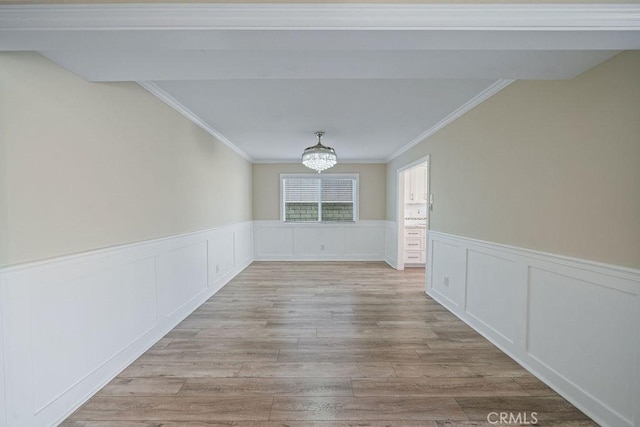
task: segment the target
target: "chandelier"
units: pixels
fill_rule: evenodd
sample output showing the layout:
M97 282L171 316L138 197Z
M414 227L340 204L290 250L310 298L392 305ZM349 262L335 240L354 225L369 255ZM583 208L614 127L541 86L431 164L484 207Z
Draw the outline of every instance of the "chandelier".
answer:
M320 131L315 133L317 140L317 144L304 150L302 157L302 163L307 167L315 170L319 173L333 166L337 163L337 157L333 148L322 145L321 142L324 132Z

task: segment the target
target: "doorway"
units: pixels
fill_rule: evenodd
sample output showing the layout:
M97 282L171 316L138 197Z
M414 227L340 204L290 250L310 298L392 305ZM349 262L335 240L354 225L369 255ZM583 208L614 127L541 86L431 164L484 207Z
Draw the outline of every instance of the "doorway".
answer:
M399 271L408 268L425 268L427 264L427 241L432 201L429 184L430 168L430 156L427 156L398 169L397 207L398 241L397 266Z

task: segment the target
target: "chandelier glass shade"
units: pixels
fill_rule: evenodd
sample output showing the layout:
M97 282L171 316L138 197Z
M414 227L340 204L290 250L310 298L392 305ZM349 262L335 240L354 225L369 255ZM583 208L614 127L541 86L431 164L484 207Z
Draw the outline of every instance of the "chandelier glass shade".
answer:
M320 173L325 170L334 166L337 162L337 157L333 148L325 146L321 143L321 139L325 132L316 132L315 134L317 138L317 144L305 149L302 156L302 161L303 165Z

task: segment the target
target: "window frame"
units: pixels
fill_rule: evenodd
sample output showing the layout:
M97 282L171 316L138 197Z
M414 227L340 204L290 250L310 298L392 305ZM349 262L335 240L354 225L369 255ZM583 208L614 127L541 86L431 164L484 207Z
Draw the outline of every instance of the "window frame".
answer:
M280 219L283 223L292 224L335 224L354 223L359 221L359 173L342 173L338 174L324 173L320 174L314 173L305 173L301 174L291 173L281 173L279 181L280 203ZM286 221L286 212L284 196L284 179L311 179L320 180L319 196L318 203L318 221ZM353 192L353 212L354 210L353 220L337 221L324 221L322 218L322 181L331 179L349 179L354 181Z

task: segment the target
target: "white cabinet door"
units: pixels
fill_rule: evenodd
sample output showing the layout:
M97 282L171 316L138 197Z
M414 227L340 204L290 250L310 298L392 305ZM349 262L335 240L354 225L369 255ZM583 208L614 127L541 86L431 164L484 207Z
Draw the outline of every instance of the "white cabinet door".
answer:
M404 203L410 203L413 201L412 196L413 198L412 178L412 174L410 170L409 173L405 173L404 192Z
M427 187L426 182L427 172L427 168L423 166L419 166L410 170L405 174L404 197L404 203L425 203L427 200Z
M413 202L426 202L427 200L426 178L427 174L427 168L422 166L412 169L411 172L411 181L412 191L414 195Z

